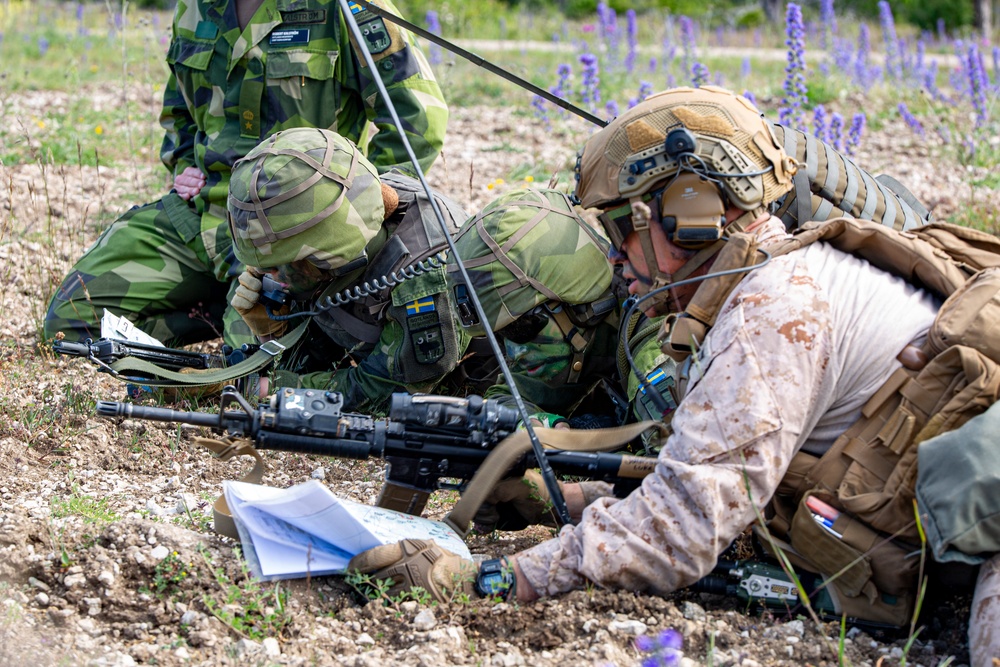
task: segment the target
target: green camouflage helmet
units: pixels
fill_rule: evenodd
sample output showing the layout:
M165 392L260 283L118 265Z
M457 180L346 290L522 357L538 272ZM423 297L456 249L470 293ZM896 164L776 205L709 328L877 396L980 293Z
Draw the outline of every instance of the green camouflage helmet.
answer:
M246 265L261 268L272 268L305 259L321 269L334 270L366 257L366 248L383 226L384 208L377 170L350 141L331 131L313 128L294 128L276 133L262 142L234 165L229 189L228 210L236 257ZM367 248L372 254L380 248Z
M610 288L613 270L607 259L607 244L575 213L567 197L559 191L546 189L523 189L511 192L495 200L463 225L455 240L456 247L467 269L492 331L501 329L536 307L551 301L572 304L586 304L597 300ZM467 328L471 336L486 335L482 323ZM450 264L449 270L454 281L460 284L461 278L456 265Z

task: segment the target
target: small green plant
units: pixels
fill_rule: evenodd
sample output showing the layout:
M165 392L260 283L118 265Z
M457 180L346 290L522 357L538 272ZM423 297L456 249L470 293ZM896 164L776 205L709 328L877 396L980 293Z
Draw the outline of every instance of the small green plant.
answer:
M422 605L433 605L437 602L431 597L430 593L421 587L416 587L402 591L392 596L391 591L396 583L391 579L378 579L368 574L355 571L348 573L345 577L345 582L362 596L371 601L380 601L383 605L391 608L398 614L402 613L401 603L408 601L414 601Z
M56 497L51 500L52 515L58 518L70 516L79 516L87 523L107 524L118 520L119 516L109 509L110 498L96 498L92 496L82 494L78 485L74 483L71 487L71 494L64 498Z
M246 562L236 549L240 583L233 581L222 568L213 562L206 549L202 548L200 552L208 568L220 589L217 593L204 595L202 599L209 612L240 636L255 641L260 641L270 636L279 636L292 620L287 610L288 592L281 588L280 582L275 583L273 589L265 586L252 577Z
M149 588L150 592L161 598L172 596L178 592L182 583L194 573L194 562L185 563L177 552L173 551L156 565L152 582Z

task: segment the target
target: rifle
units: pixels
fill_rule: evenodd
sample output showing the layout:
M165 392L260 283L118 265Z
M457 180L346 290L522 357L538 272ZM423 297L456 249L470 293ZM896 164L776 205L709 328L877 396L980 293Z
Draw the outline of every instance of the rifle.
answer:
M381 458L387 462L386 481L378 500L378 506L419 515L431 491L441 489L462 490L497 444L518 428L519 412L499 404L497 400L471 396L464 398L430 395L393 394L388 419L344 412L342 393L321 390L282 388L265 404L253 409L241 395L228 386L222 395L222 408L219 413L188 412L109 401L99 401L96 407L99 417L124 417L203 426L233 437L250 439L258 449L284 451L351 459ZM637 485L655 467L656 459L597 452L545 450L545 457L554 470L564 474L617 483L624 492ZM532 453L527 453L507 474L516 475L538 464ZM237 410L224 409L235 402Z
M258 346L254 345L244 345L237 350L224 346L222 355L195 352L187 350L162 347L148 344L111 338L101 338L95 341L89 338L81 342L58 340L53 342L52 348L55 353L68 356L83 357L95 364L101 372L106 372L116 377L122 376L110 365L125 358L133 358L152 363L166 370L179 371L186 368L195 369L223 368L237 363L253 353Z

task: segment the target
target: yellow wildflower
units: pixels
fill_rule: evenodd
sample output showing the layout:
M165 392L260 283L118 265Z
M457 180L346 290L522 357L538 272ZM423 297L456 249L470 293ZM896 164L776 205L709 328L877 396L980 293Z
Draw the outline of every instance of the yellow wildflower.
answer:
M529 183L534 182L534 178L532 175L528 175L525 177L525 181Z
M94 129L95 134L100 135L102 135L104 131L102 126L98 124Z

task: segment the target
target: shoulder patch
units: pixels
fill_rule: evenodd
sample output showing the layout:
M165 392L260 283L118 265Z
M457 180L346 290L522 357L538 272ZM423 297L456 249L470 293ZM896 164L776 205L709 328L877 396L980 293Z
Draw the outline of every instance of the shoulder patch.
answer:
M359 3L349 2L350 9L358 25L365 44L359 46L355 41L353 33L349 34L359 59L363 60L362 48L366 49L376 62L401 50L406 47L400 28L391 22L385 21L373 12L363 8Z

